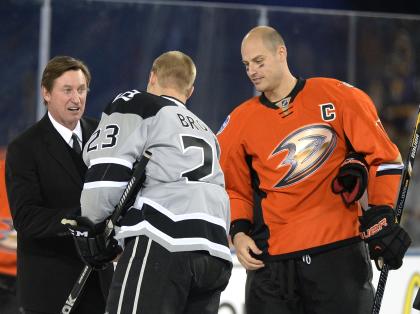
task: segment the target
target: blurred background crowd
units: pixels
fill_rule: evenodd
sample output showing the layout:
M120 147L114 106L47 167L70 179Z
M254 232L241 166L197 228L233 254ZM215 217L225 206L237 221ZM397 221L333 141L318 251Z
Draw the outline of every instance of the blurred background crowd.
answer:
M282 32L288 48L289 64L294 75L306 78L314 76L335 77L363 89L373 98L387 132L400 149L404 160L406 155L420 100L420 4L415 1L399 1L399 6L381 3L383 7L374 7L371 1L341 1L231 1L225 2L199 1L85 0L0 0L0 64L0 159L4 159L6 147L13 138L44 115L44 109L39 94L40 72L49 58L58 55L70 55L84 60L90 68L93 78L87 104L86 114L98 118L105 105L120 91L145 88L150 64L155 57L167 50L181 50L193 57L198 69L195 93L190 102L190 107L216 132L228 113L237 105L255 93L245 73L240 57L240 44L245 32L257 25L270 25ZM413 181L409 191L402 222L413 239L413 251L420 246L420 163L414 165ZM10 221L3 207L0 211L0 250L10 252L10 237L14 237ZM6 207L5 194L0 205Z

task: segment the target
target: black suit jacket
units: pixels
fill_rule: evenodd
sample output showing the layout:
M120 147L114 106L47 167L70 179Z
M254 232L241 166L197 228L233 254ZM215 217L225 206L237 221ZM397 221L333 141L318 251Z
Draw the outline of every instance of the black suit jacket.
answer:
M72 238L67 230L61 223L61 219L71 214L80 214L80 197L83 184L83 178L86 168L80 156L76 155L54 127L47 115L9 144L6 157L6 186L14 225L18 235L17 264L18 294L21 304L26 310L56 314L60 312L84 265L78 255ZM109 267L104 275L99 277L97 271L92 273L80 298L80 302L73 312L82 314L104 313L105 298L107 291L101 290L100 278L109 284L112 274L112 267ZM81 121L84 144L97 126L97 121L83 117Z

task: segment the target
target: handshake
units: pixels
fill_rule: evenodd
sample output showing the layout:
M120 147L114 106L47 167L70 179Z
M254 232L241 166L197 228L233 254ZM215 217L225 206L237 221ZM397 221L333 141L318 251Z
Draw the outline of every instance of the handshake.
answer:
M94 224L89 218L82 216L74 216L62 220L61 223L66 226L72 235L79 255L84 263L96 270L102 270L108 267L113 260L122 252L122 248L119 245L117 240L113 237L115 233L113 229L110 234L107 225L107 220L97 224Z

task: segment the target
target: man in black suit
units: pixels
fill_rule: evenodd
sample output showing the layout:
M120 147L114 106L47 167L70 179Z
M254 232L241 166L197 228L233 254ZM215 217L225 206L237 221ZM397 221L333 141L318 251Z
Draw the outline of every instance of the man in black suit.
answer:
M51 59L44 70L41 84L43 97L48 113L38 122L19 136L9 144L6 159L6 185L14 226L18 234L17 268L18 278L18 295L25 314L49 313L54 314L60 313L65 302L84 265L78 256L72 237L65 227L60 223L61 219L70 215L80 214L80 198L86 166L83 162L80 151L96 127L97 121L87 118L82 118L91 77L88 68L82 61L66 56L61 56ZM83 314L104 313L107 290L113 271L112 267L108 267L104 272L95 272L90 276L77 305L72 313Z

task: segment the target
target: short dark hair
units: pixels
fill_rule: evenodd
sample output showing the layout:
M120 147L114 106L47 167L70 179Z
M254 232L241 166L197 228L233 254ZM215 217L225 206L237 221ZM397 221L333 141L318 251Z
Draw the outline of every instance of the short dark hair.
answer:
M53 89L54 81L64 73L70 70L81 70L85 76L87 85L88 88L91 80L91 75L89 70L86 64L82 61L72 57L68 56L56 56L49 61L44 69L41 81L41 86L45 88L49 93Z

